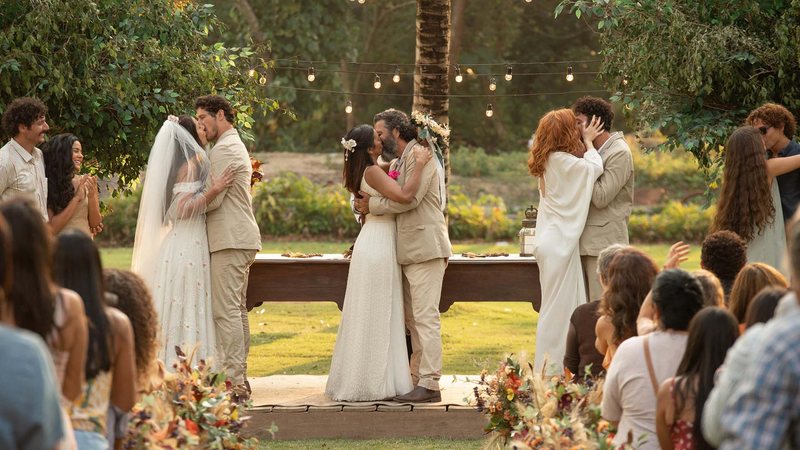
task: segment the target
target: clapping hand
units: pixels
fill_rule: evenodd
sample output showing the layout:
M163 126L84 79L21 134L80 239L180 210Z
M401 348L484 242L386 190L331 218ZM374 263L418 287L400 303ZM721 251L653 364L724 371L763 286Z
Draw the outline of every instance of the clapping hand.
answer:
M602 134L604 125L599 116L592 116L590 123L582 125L582 138L587 150L595 148L592 143L595 138L601 134Z

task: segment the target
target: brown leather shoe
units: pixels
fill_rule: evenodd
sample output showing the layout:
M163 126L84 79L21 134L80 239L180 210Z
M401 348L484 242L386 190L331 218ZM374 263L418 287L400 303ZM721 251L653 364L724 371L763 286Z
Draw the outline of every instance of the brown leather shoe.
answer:
M441 395L440 391L431 390L418 385L409 393L399 396L394 397L394 401L406 403L418 403L441 402Z

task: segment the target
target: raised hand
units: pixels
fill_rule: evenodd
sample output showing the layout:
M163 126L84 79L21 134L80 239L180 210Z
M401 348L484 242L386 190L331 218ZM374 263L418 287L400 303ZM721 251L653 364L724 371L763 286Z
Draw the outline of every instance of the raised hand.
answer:
M582 136L584 143L589 150L594 148L592 141L603 132L603 127L604 125L599 116L592 116L590 123L586 124L582 127Z
M419 164L421 167L426 165L432 158L432 151L425 147L415 147L412 151L412 156L418 165Z
M670 269L679 268L681 263L686 261L690 252L690 246L681 241L678 241L670 247L664 266L664 270Z

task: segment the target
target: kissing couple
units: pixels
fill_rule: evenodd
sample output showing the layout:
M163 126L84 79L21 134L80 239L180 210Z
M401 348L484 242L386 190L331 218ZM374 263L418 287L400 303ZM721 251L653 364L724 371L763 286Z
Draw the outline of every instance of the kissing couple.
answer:
M355 210L364 216L363 226L353 248L342 315L325 392L334 401L365 401L388 400L413 403L442 401L439 386L442 363L442 351L439 306L444 272L452 252L443 211L446 201L442 163L438 158L431 162L435 150L418 142L418 129L404 112L389 109L374 116L374 126L360 125L350 130L342 140L344 159L344 186L356 197ZM411 334L412 353L409 362L405 338L405 329ZM387 161L397 156L388 167L378 164L380 155ZM431 136L431 127L423 127L424 135Z

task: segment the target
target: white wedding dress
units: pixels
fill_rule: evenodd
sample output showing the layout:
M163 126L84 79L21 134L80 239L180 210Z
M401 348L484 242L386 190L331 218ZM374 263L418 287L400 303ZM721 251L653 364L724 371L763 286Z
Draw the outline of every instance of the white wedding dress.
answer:
M355 243L350 264L341 322L339 327L326 388L326 396L337 401L370 401L379 400L410 392L413 388L409 367L405 336L403 304L402 272L396 258L396 226L394 213L378 216L369 213ZM373 197L380 197L379 193L369 186L362 177L361 190Z
M552 152L548 158L543 178L545 191L540 197L533 253L538 263L542 300L537 324L536 347L534 369L540 372L547 363L546 373L555 375L563 373L563 362L570 319L575 308L587 302L578 244L587 219L594 183L603 171L602 159L596 150L589 150L582 159L562 151Z

